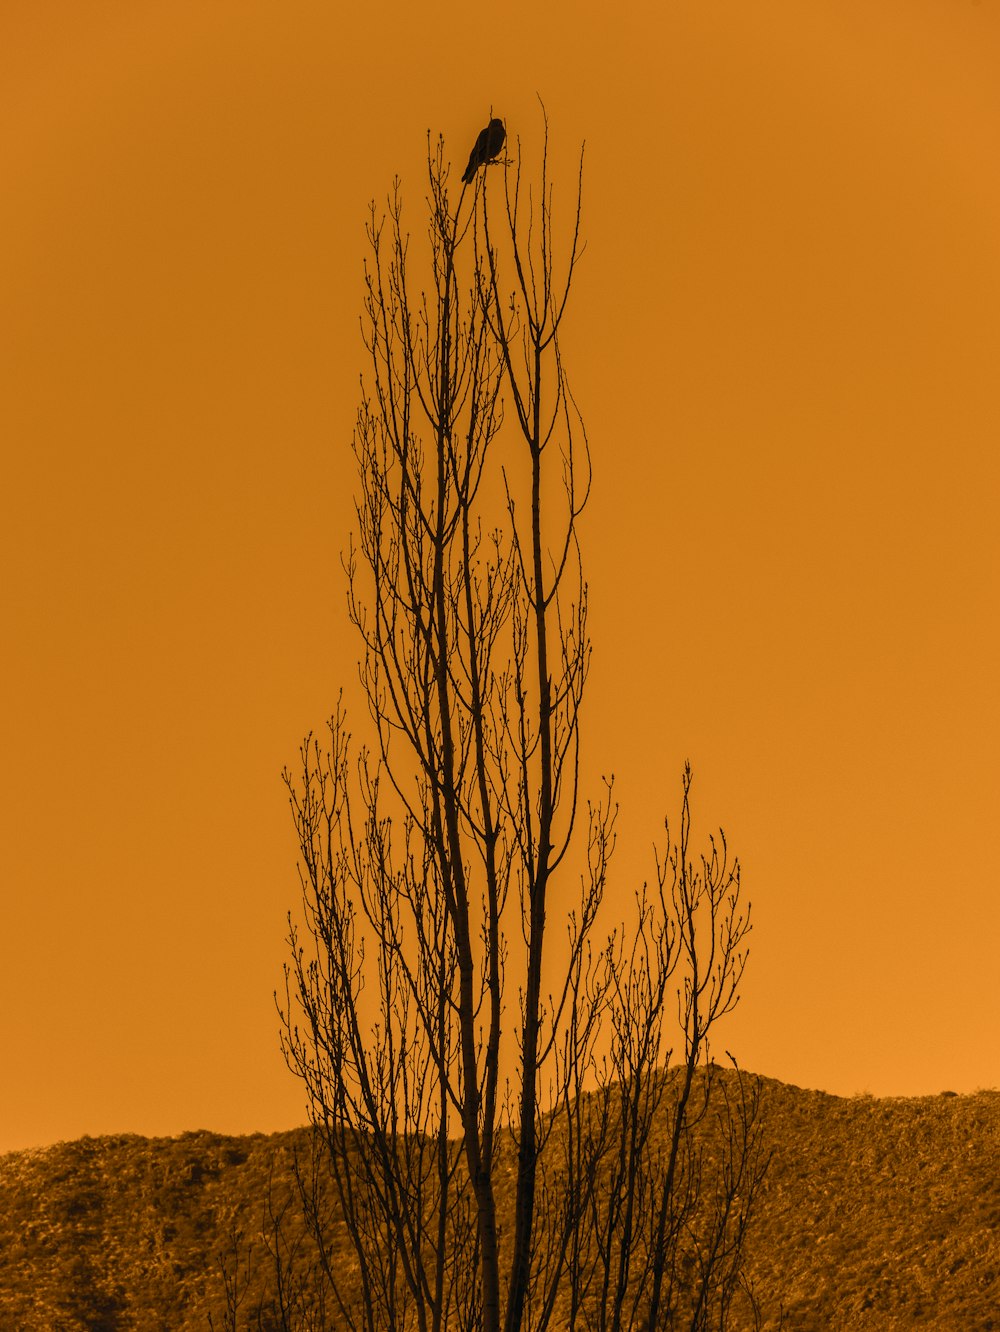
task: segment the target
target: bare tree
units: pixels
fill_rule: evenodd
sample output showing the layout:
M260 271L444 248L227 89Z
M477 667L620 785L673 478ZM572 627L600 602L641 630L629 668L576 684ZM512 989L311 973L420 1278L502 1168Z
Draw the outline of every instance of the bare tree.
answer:
M652 886L637 893L634 918L602 940L595 934L615 842L616 807L610 782L596 803L580 801L580 717L591 652L579 528L591 484L589 445L563 361L561 335L581 246L582 154L563 244L558 244L546 128L538 194L527 184L518 144L513 161L479 171L454 199L441 144L429 154L427 258L412 255L397 183L384 218L371 211L363 325L369 358L353 443L359 478L356 533L345 560L373 741L355 752L341 705L323 743L309 736L287 784L301 852L304 926L290 925L291 957L282 1009L284 1055L307 1089L319 1156L299 1182L318 1255L315 1272L333 1325L361 1329L722 1327L740 1282L743 1237L763 1171L757 1091L738 1071L724 1076L709 1060L710 1033L737 1001L750 922L723 838L696 865L689 850L691 773L686 769L678 839L669 838ZM676 1002L677 1060L667 1042ZM566 926L548 938L554 912Z

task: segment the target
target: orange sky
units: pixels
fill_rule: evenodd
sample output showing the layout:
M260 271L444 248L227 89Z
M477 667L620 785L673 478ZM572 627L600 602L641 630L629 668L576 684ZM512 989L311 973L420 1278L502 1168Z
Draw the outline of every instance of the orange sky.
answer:
M1000 1082L997 550L1000 323L1000 7L991 0L772 0L480 6L388 4L352 19L329 1L8 0L0 15L0 381L3 729L0 744L0 1151L87 1133L274 1130L303 1120L302 1096L279 1056L272 992L280 980L285 912L296 900L295 846L279 776L307 729L320 726L356 662L338 559L352 520L351 432L363 359L358 326L366 207L400 173L414 234L423 233L425 131L441 132L459 168L491 107L534 149L545 97L559 164L586 138L585 257L575 289L566 354L592 443L597 485L584 527L595 649L586 722L590 773L615 770L622 805L621 890L652 868L648 849L691 758L697 823L723 827L742 861L756 921L743 1007L723 1039L754 1071L840 1093L911 1094Z

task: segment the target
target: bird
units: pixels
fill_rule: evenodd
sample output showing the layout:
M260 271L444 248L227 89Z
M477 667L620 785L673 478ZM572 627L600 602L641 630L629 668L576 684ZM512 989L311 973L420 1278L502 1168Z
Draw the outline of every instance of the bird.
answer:
M479 167L496 159L499 155L504 145L506 134L503 121L494 117L481 132L470 155L469 162L462 179L467 186L472 181Z

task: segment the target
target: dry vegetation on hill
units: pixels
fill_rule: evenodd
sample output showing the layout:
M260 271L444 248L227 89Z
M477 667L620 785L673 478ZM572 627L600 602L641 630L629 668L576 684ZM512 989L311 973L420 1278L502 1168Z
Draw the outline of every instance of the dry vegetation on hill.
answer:
M931 1328L945 1332L989 1332L1000 1327L1000 1095L995 1091L905 1099L841 1098L767 1081L766 1096L774 1154L758 1217L749 1239L749 1267L760 1292L780 1298L792 1332Z
M764 1080L764 1101L774 1155L748 1245L749 1271L772 1328L781 1306L791 1332L932 1328L944 1332L1000 1332L1000 1092L907 1099L839 1098ZM253 1277L244 1307L249 1307L270 1276L260 1232L269 1186L276 1211L290 1198L293 1151L307 1151L307 1130L230 1139L201 1131L166 1140L124 1136L84 1140L0 1157L0 1329L22 1332L151 1332L207 1328L210 1311L218 1324L224 1305L220 1262L232 1253L233 1224L256 1242L251 1254Z

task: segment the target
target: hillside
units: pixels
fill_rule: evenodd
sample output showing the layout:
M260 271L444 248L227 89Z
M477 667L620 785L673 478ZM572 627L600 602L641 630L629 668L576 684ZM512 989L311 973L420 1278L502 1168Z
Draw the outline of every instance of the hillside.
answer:
M750 1240L749 1269L773 1326L780 1306L792 1332L933 1328L945 1332L1000 1332L1000 1092L904 1099L840 1098L764 1080L763 1093L773 1160ZM219 1323L223 1303L220 1258L232 1252L233 1226L259 1238L268 1186L277 1209L290 1194L292 1152L307 1145L306 1129L290 1133L231 1138L198 1131L167 1140L120 1136L65 1143L0 1157L0 1331L5 1332L172 1332L206 1328L210 1311ZM267 1264L257 1263L255 1280L266 1280Z

